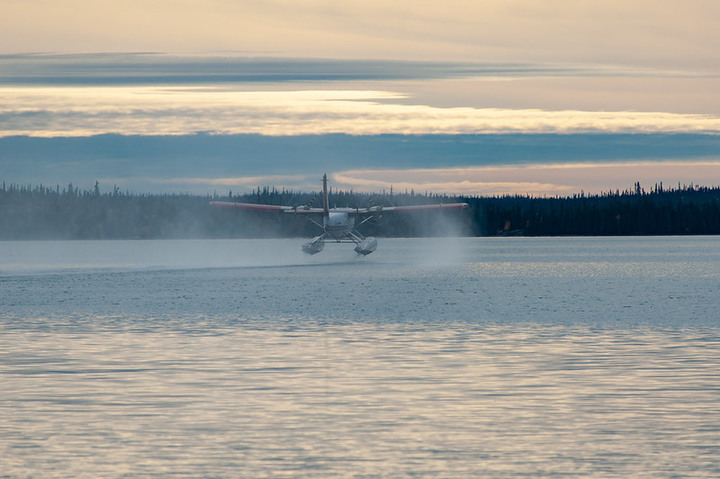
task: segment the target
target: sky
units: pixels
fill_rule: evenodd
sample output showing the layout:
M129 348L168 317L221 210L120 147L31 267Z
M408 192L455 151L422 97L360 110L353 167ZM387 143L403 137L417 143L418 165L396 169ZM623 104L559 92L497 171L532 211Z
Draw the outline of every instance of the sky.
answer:
M245 192L262 185L317 191L321 175L327 171L334 186L358 191L407 190L469 195L524 194L549 196L631 189L637 180L643 185L720 185L720 2L712 0L662 1L491 0L487 1L323 1L149 0L141 1L3 0L0 4L0 180L10 183L81 186L144 192Z

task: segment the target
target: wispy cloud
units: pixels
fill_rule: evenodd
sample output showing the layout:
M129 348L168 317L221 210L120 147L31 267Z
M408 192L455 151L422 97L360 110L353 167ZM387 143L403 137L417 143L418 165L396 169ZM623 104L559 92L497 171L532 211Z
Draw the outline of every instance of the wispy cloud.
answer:
M419 80L462 78L516 79L521 78L611 77L701 77L707 74L700 71L658 69L605 64L515 63L363 60L307 58L252 57L229 54L219 55L185 55L154 53L100 53L96 54L24 54L0 55L0 84L19 85L81 85L85 86L130 85L196 85L239 83L283 83L348 81Z
M43 137L64 136L87 136L108 133L131 135L178 135L206 132L217 134L234 134L291 135L345 133L356 135L397 134L485 134L489 133L686 132L720 133L720 117L712 115L682 114L661 112L594 111L481 108L459 107L447 108L399 103L407 97L398 92L345 90L257 91L180 87L106 87L89 88L12 87L0 88L0 136L22 135Z
M277 186L293 190L308 190L317 189L317 182L313 183L309 182L309 175L261 175L257 176L231 177L220 177L216 178L208 177L187 177L165 178L154 178L150 177L129 179L132 181L139 180L160 185L199 185L205 188L212 187L234 187L246 191L251 188L269 186ZM128 183L128 178L106 178L105 181Z

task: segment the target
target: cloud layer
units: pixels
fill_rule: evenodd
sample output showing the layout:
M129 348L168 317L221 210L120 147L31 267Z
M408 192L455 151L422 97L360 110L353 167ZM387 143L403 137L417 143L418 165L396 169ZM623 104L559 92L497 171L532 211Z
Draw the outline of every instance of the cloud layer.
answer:
M233 54L213 55L187 55L152 53L98 53L94 54L18 54L0 55L0 84L21 85L81 85L86 86L155 84L168 85L188 84L192 85L238 83L269 83L335 81L421 80L455 78L500 78L505 79L541 77L559 78L566 77L647 77L708 76L700 71L657 69L601 64L503 62L413 61L360 60L309 58L256 57Z
M66 136L87 136L108 133L131 135L179 135L203 132L222 134L296 135L342 133L357 135L398 134L414 135L425 134L553 133L687 132L720 133L720 117L712 115L682 114L660 112L592 111L481 108L459 107L447 108L399 103L406 98L402 93L379 91L328 90L320 91L241 91L203 88L139 86L107 87L6 87L0 89L0 136L22 135L43 137Z

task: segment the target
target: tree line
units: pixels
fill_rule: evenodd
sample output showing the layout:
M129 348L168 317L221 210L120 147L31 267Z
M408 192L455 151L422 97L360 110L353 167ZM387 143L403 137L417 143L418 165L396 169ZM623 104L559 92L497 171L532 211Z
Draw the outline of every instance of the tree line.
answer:
M720 234L720 187L680 186L667 189L660 184L647 191L637 182L633 189L593 195L580 194L564 197L538 197L519 195L492 197L475 197L386 192L374 194L335 190L331 192L331 206L361 207L402 205L445 202L467 202L470 206L462 212L430 212L380 217L361 226L363 234L392 237L433 236L451 234L478 236L522 235L527 236L590 235L677 235ZM128 239L310 237L318 234L318 228L299 215L275 214L211 208L208 203L214 200L304 206L322 206L321 192L307 193L261 186L246 194L202 195L180 194L132 194L115 187L109 192L101 192L98 182L91 190L82 190L72 185L52 187L10 184L0 186L0 240L79 239Z

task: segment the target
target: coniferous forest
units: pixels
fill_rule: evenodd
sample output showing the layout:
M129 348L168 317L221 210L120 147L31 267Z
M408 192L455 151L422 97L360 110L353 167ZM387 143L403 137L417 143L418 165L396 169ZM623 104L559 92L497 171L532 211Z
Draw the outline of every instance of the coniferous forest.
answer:
M385 193L373 194L331 191L331 206L368 207L463 201L470 207L461 212L432 212L385 216L370 221L361 227L363 234L390 237L437 236L452 234L476 236L522 235L527 236L594 235L720 235L720 187L677 186L669 189L657 184L647 191L637 182L634 189L595 195L580 194L567 197L534 197L524 196L474 197ZM112 192L101 192L98 184L91 190L81 190L71 184L61 187L6 185L0 185L0 240L89 239L251 238L264 237L309 237L318 234L318 229L304 218L290 214L263 213L211 208L209 202L215 200L304 206L322 206L321 193L306 193L260 187L247 194L202 195L180 194L134 194L114 188Z

